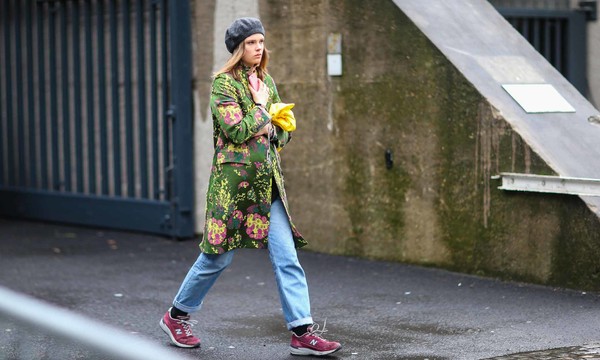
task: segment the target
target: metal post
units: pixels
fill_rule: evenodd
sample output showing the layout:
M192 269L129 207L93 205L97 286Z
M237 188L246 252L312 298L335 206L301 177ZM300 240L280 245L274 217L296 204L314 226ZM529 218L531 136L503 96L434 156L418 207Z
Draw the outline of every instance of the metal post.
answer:
M88 188L89 194L96 194L97 190L96 185L96 160L95 155L96 151L95 132L95 109L94 111L95 97L94 74L95 71L93 61L93 46L92 37L93 33L92 24L92 5L89 1L84 3L84 22L85 56L85 65L86 101L87 135L86 133L87 143L87 160Z
M173 153L174 170L175 174L174 193L171 200L174 207L173 222L175 231L174 236L182 237L191 236L194 228L193 219L193 166L188 165L193 163L192 126L192 60L190 42L191 44L191 9L188 1L169 1L170 29L170 42L171 66L171 105L175 112L175 118L173 124L173 135L175 139Z
M581 59L586 59L587 49L587 31L586 14L579 12L571 12L568 23L567 29L567 33L569 45L569 49L565 52L566 58L568 75L567 77L572 84L585 96L587 96L588 89L587 82L587 61Z
M61 46L60 50L61 54L61 85L62 121L62 132L63 174L63 191L72 191L71 176L71 147L70 124L71 120L69 86L69 70L71 65L69 61L68 50L68 9L69 5L63 2L60 9L60 38Z
M139 143L138 147L139 155L139 164L138 168L140 175L141 190L141 198L149 198L148 187L148 182L149 178L148 169L147 138L147 131L148 123L146 107L146 55L146 43L144 27L144 1L138 0L136 3L136 27L137 75L138 100L137 98L138 115Z
M119 64L118 33L118 17L116 0L111 0L109 4L110 50L110 76L111 95L110 93L112 107L111 111L112 129L112 142L113 162L112 166L113 170L113 174L114 194L119 197L122 195L122 189L121 182L122 178L121 169L121 135L120 131L121 117L119 106L121 99L119 89Z
M135 174L134 170L135 162L134 158L133 111L132 105L133 101L132 72L131 28L130 11L131 11L130 0L123 0L121 10L123 20L122 27L123 25L122 39L124 66L124 85L125 107L124 121L126 125L125 130L126 176L127 190L126 197L135 198Z
M101 1L97 3L96 13L97 19L97 43L98 49L97 53L98 75L98 86L97 90L98 96L98 115L100 130L99 144L100 166L101 180L100 193L103 195L109 195L108 148L108 137L107 133L108 129L107 120L107 89L106 85L105 40L104 34L105 4Z

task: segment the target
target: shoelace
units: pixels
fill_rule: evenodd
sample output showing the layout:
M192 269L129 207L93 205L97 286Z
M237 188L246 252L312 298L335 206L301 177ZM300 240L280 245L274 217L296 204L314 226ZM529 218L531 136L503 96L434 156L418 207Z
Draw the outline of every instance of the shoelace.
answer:
M314 323L311 327L309 333L309 334L322 338L322 336L326 331L327 333L326 326L326 320L325 318L322 329L318 323Z
M189 320L177 319L178 325L179 323L182 327L187 337L193 336L193 334L191 328L192 327L196 324L197 324L197 320Z

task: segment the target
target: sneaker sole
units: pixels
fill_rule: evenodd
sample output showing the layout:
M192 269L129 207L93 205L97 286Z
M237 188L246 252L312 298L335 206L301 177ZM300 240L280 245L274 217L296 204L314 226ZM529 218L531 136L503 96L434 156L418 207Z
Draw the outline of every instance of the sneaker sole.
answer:
M307 356L323 356L331 354L338 351L342 348L341 346L335 349L327 351L318 351L307 348L297 348L290 346L290 352L292 355Z
M175 338L173 336L171 332L164 322L162 318L159 322L159 324L160 328L168 335L172 344L179 347L184 348L192 348L199 347L201 343L199 343L195 345L189 345L177 342Z

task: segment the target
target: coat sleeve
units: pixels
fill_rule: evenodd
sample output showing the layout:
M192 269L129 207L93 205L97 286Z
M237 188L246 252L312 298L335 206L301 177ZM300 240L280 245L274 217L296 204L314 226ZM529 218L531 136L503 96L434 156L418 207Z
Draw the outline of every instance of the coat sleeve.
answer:
M258 107L253 108L245 114L242 109L238 93L233 83L235 80L230 76L225 74L221 74L214 78L211 95L211 110L219 126L226 137L236 144L242 144L252 137L269 122L269 114L265 111Z
M282 129L276 125L275 128L277 136L275 142L276 148L281 148L285 146L291 139L291 133ZM265 79L268 85L272 91L271 100L271 104L282 102L279 95L275 84L272 78L268 75L266 79Z

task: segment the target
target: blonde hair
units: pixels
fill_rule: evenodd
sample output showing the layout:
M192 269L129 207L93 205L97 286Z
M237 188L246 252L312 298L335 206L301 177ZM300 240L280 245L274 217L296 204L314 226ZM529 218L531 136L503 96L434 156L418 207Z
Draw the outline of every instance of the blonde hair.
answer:
M220 74L227 73L233 76L236 81L240 81L239 74L239 70L243 67L242 58L244 53L245 45L245 39L236 47L231 56L228 60L213 76L215 77ZM260 64L256 67L257 75L260 79L264 81L265 76L268 72L267 69L267 65L269 61L269 52L265 45L263 53Z

